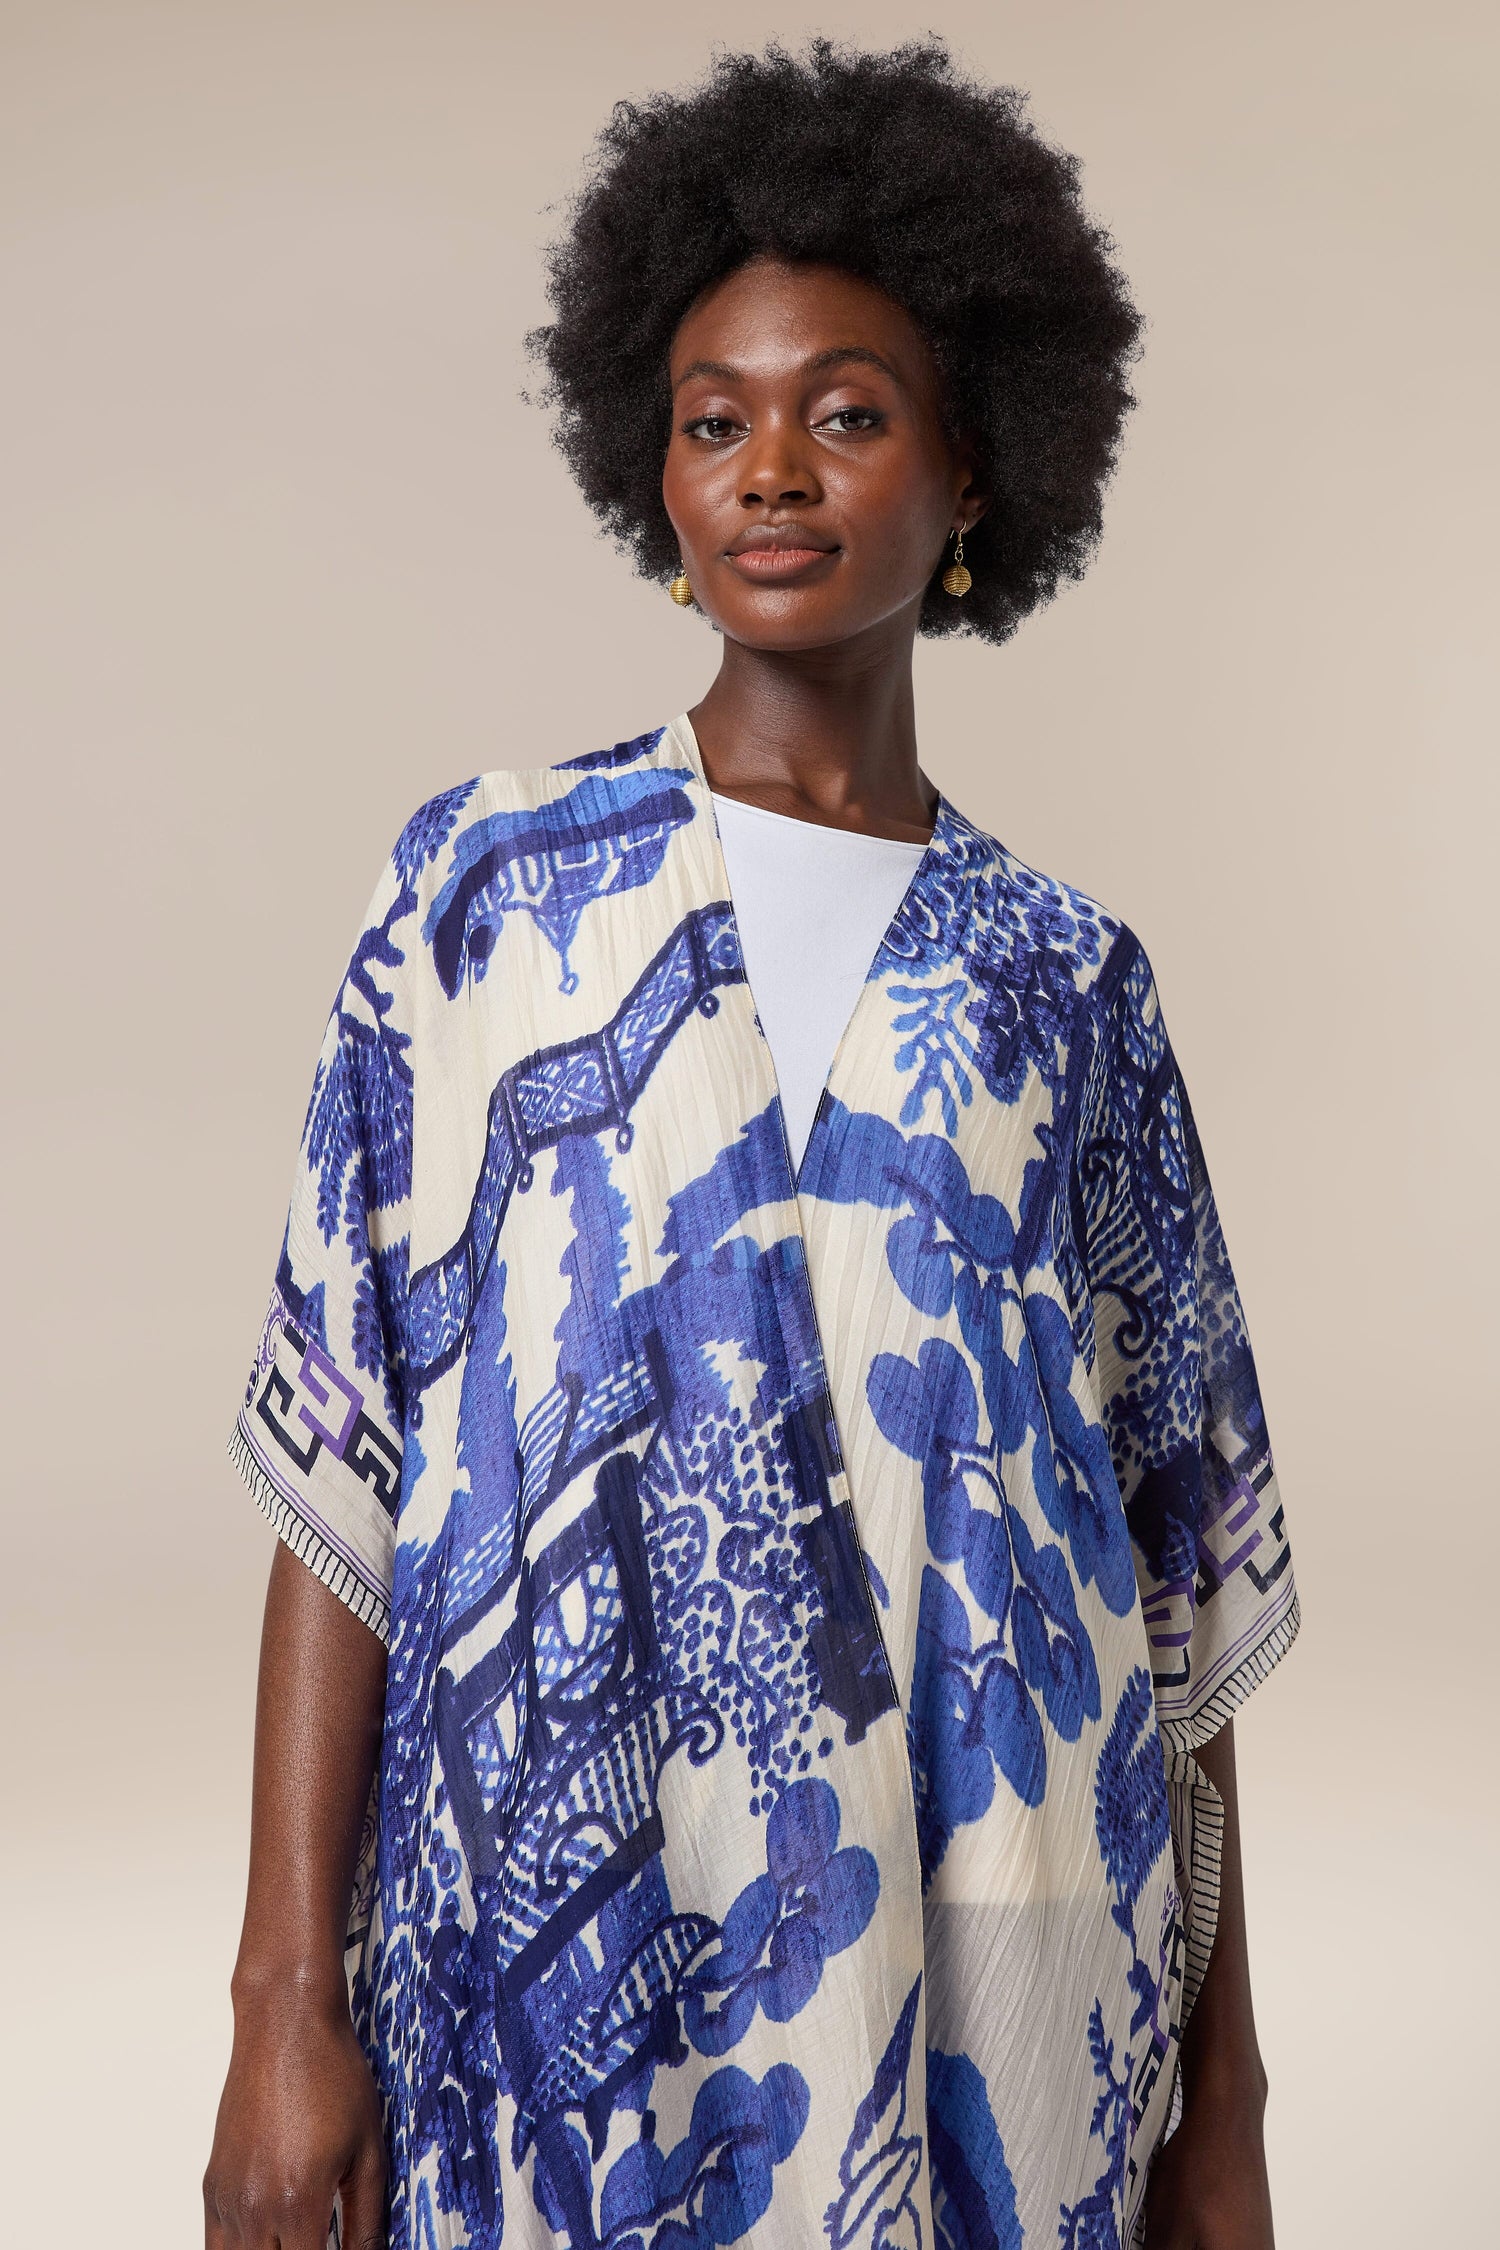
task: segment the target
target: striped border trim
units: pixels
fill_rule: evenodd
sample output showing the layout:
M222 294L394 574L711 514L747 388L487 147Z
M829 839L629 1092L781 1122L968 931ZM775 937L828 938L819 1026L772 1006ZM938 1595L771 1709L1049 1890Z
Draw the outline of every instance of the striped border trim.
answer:
M1220 1793L1189 1753L1174 1753L1167 1761L1168 1784L1184 1793L1187 1811L1186 1861L1190 1893L1180 2028L1185 2030L1206 1975L1217 1931L1220 1903L1225 1812Z
M1174 1837L1184 1860L1187 1886L1183 1984L1169 2113L1155 2148L1148 2158L1128 2236L1129 2250L1144 2250L1146 2191L1155 2157L1176 2131L1182 2117L1181 2042L1209 1966L1219 1918L1225 1814L1222 1797L1191 1753L1213 1737L1272 1670L1294 1641L1300 1626L1300 1603L1294 1587L1289 1604L1271 1628L1197 1711L1185 1718L1160 1718L1165 1771L1173 1814Z
M1187 1897L1185 1904L1185 1956L1177 2038L1172 2052L1172 2086L1167 2117L1138 2184L1138 2197L1127 2237L1129 2250L1145 2250L1145 2214L1150 2175L1157 2156L1178 2128L1182 2115L1181 2042L1205 1978L1218 1928L1225 1816L1222 1796L1189 1752L1167 1752L1164 1762L1176 1844L1185 1862Z
M1177 2039L1172 2061L1172 2085L1167 2118L1137 2186L1138 2199L1128 2222L1127 2250L1144 2250L1147 2189L1156 2157L1178 2129L1182 2115L1181 2041L1207 1973L1218 1928L1225 1816L1222 1797L1191 1753L1214 1737L1287 1652L1300 1628L1300 1603L1294 1584L1287 1602L1269 1628L1198 1709L1183 1717L1158 1715L1175 1846L1181 1857L1188 1896L1185 1902L1185 1954Z
M1185 1716L1163 1715L1160 1722L1163 1739L1172 1752L1190 1752L1212 1739L1275 1667L1296 1638L1301 1622L1299 1597L1294 1590L1287 1610L1258 1644L1248 1652L1201 1706Z
M226 1451L260 1509L284 1543L346 1607L388 1647L390 1636L390 1611L387 1599L358 1574L322 1534L264 1474L237 1420Z

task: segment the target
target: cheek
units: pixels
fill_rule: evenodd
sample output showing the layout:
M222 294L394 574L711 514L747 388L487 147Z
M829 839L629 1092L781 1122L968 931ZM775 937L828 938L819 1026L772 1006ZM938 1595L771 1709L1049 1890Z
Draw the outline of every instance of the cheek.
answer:
M932 536L940 536L952 507L951 482L946 463L933 457L917 443L901 443L827 464L826 495L851 525L866 536L897 543L903 550L930 543Z
M686 496L683 488L684 480L670 447L663 465L661 488L663 504L669 518L679 531L684 529L689 510Z
M903 583L927 576L945 537L951 504L946 493L924 479L915 485L906 479L882 480L849 495L845 516L852 558L858 562L862 574L881 583Z
M662 494L664 506L685 547L707 534L721 520L726 509L732 512L736 496L733 467L726 455L707 451L693 453L677 445L669 446L663 467Z

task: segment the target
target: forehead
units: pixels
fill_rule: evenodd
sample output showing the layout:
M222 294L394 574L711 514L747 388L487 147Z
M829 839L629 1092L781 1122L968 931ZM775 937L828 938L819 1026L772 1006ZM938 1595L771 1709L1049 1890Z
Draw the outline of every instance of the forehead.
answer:
M813 358L847 346L872 352L889 363L897 377L915 389L930 389L936 373L929 346L909 313L882 290L837 266L783 263L764 256L748 262L706 290L684 316L671 342L670 367L674 381L693 361L712 361L763 379L794 371Z

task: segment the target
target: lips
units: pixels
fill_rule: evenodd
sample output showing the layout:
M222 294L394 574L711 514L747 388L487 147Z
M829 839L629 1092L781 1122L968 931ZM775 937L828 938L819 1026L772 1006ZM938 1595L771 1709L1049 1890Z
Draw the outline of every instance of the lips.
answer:
M838 551L835 543L822 539L798 524L772 527L753 527L745 531L726 551L725 558L741 577L756 582L784 582L828 561Z

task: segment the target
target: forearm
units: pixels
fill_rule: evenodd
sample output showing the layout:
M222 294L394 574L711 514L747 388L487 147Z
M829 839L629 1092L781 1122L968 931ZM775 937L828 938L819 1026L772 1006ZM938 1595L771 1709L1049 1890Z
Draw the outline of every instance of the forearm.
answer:
M1184 2035L1182 2053L1184 2101L1190 2104L1202 2089L1265 2101L1265 2079L1255 2028L1248 1950L1233 1721L1196 1752L1197 1761L1224 1801L1224 1821L1218 1925L1207 1973Z
M278 1540L270 1574L262 1635L256 1719L250 1863L246 1912L232 1986L237 2005L267 1990L295 1985L335 1994L342 1991L344 1939L360 1833L379 1744L386 1679L385 1646Z
M1224 1823L1218 1923L1208 1968L1184 2033L1181 2054L1183 2109L1180 2126L1153 2158L1147 2198L1146 2250L1275 2250L1263 2134L1266 2082L1256 2037L1250 1984L1233 1731L1229 1723L1194 1755L1224 1802Z
M233 1980L234 2042L204 2183L206 2250L271 2250L272 2244L323 2244L336 2203L342 2214L341 2239L353 2250L372 2250L383 2241L384 2132L376 2086L350 2019L342 1955L360 1831L380 1736L387 1666L384 1645L278 1540L271 1570L262 1636L255 1741L250 1868L246 1914Z

